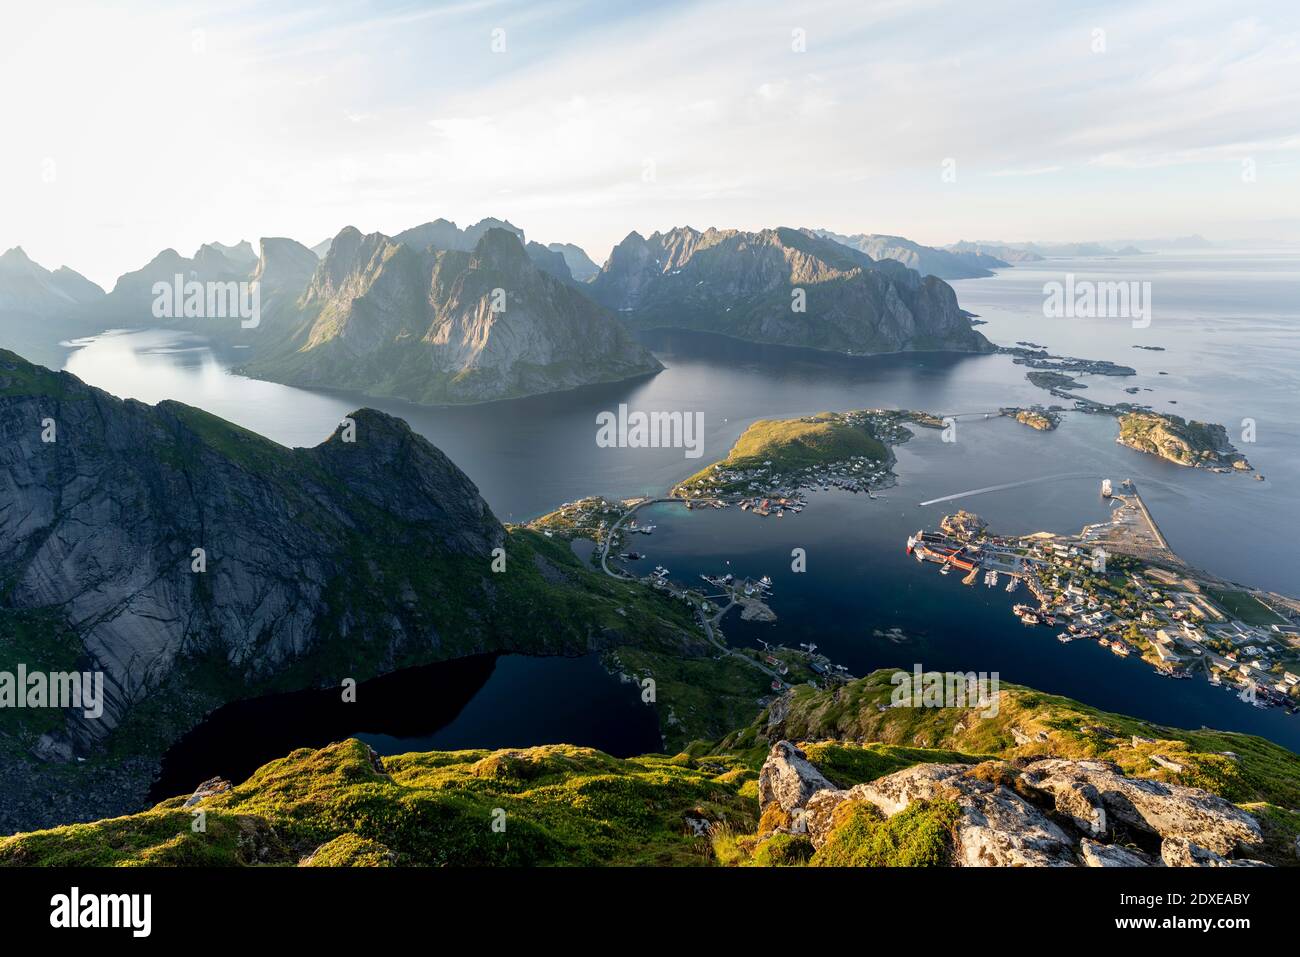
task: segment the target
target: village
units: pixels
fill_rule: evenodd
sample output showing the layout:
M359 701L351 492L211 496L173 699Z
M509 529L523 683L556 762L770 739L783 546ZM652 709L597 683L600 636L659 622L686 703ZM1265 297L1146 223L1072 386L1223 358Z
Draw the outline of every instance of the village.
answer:
M894 485L892 446L906 441L912 436L902 423L911 422L930 428L943 428L943 420L925 413L879 409L824 414L793 421L819 430L814 436L775 436L761 446L769 455L744 454L739 443L732 454L677 485L670 494L688 500L688 508L695 507L697 498L733 503L754 515L779 518L798 513L808 504L801 492L837 489L875 497L872 492ZM753 428L760 429L767 423L756 423Z
M1120 657L1138 656L1163 676L1187 679L1199 674L1257 707L1284 707L1290 715L1300 711L1300 629L1296 604L1277 596L1247 590L1193 571L1176 559L1160 561L1159 547L1168 548L1130 482L1123 483L1127 494L1113 494L1108 480L1102 494L1115 500L1115 521L1085 528L1077 537L1038 532L1024 537L1001 537L990 533L982 518L963 511L945 517L937 532L919 531L908 539L907 552L921 562L939 563L941 573L964 572L962 583L974 586L982 573L985 587L996 587L1005 578L1008 593L1023 585L1035 602L1013 604L1012 611L1025 625L1050 628L1061 643L1091 639ZM1143 557L1109 550L1132 541ZM1136 517L1147 519L1146 537L1135 534Z

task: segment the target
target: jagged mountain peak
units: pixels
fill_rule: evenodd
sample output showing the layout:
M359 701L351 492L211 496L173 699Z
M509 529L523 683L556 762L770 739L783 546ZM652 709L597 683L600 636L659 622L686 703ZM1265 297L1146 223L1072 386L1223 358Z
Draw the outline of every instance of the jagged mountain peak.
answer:
M473 268L517 269L531 262L522 243L516 234L503 228L493 227L486 230L475 245L471 262Z
M0 264L11 266L24 265L28 264L32 265L36 265L25 252L21 246L13 246L0 255Z
M81 317L85 307L104 297L102 288L70 268L63 266L52 272L30 258L21 246L15 246L0 255L0 314L30 315L55 318L60 317Z
M534 243L529 251L518 233L506 227L485 229L470 250L445 249L401 243L377 233L362 237L356 230L340 232L298 303L299 312L294 333L255 354L242 371L289 384L343 388L428 402L484 401L648 374L663 367L604 310L576 289L562 257Z
M680 226L644 240L632 233L618 246L590 285L594 298L641 326L669 326L717 332L757 341L858 353L928 350L988 351L993 346L971 327L951 288L937 279L925 279L896 261L876 262L869 256L806 230L775 226L756 231Z

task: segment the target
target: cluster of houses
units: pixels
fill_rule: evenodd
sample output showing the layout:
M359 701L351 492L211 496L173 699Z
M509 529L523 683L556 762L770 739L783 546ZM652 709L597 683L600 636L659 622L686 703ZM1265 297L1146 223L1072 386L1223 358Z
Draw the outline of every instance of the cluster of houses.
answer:
M800 490L837 488L855 492L867 492L890 483L893 477L888 462L869 456L858 455L838 458L832 461L784 472L769 459L758 463L740 466L717 463L703 474L677 488L677 493L688 496L748 496L757 504L763 499L797 501ZM846 424L865 427L884 443L892 445L908 437L898 421L904 414L888 410L865 410L835 414ZM752 509L758 515L777 511L769 507L769 512Z
M1261 706L1282 706L1294 711L1300 709L1300 625L1283 621L1272 624L1256 624L1237 619L1191 581L1160 569L1156 578L1137 560L1112 555L1098 563L1098 555L1068 539L1039 535L1022 540L1015 551L1022 558L1026 582L1041 602L1039 615L1070 622L1060 637L1064 642L1076 637L1096 638L1120 655L1136 651L1165 675L1186 676L1190 669L1204 670L1212 682L1240 690L1243 699Z

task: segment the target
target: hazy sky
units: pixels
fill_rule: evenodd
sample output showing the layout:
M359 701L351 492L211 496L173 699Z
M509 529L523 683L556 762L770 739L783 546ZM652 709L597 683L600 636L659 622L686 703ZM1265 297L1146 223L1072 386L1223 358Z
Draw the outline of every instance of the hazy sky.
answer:
M1106 239L1202 233L1212 238L1300 237L1300 5L1294 1L1085 3L845 2L556 3L482 0L439 3L122 3L6 2L0 52L4 145L0 152L0 249L19 244L46 266L69 265L105 285L170 245L188 256L200 243L283 234L312 245L348 224L389 233L442 215L463 224L490 215L511 219L539 241L577 241L598 261L632 228L645 233L673 226L823 226L845 232L891 232L933 244L976 238Z

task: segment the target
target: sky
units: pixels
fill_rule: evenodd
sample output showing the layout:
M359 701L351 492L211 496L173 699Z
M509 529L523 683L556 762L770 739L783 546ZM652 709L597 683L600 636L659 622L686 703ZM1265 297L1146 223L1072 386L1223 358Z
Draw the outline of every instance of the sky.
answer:
M510 220L539 242L578 242L598 263L632 229L646 234L679 225L755 228L781 225L900 235L934 245L965 239L1105 240L1201 234L1211 239L1300 238L1300 5L1291 0L1234 3L1193 0L1106 3L705 0L696 3L451 0L447 2L127 2L115 4L5 0L0 66L5 141L0 153L0 250L18 245L44 266L69 265L105 286L169 246L189 256L202 243L287 235L311 246L348 225L389 234L441 216L465 225L489 215Z

